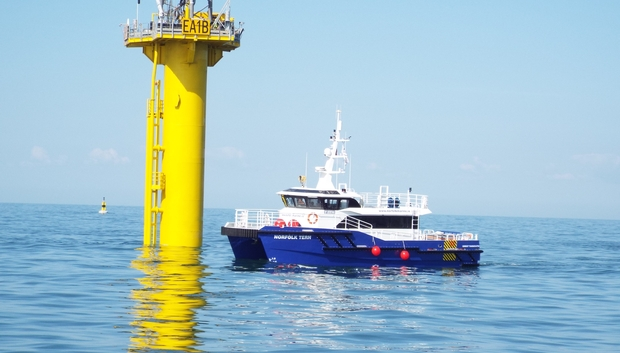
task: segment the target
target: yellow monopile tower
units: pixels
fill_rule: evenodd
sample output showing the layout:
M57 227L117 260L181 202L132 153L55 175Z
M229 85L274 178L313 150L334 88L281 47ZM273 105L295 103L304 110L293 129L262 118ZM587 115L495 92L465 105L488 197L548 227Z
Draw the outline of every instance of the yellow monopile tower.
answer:
M194 12L194 0L181 1L179 6L175 6L169 0L157 0L158 13L152 15L150 23L146 25L139 24L137 20L124 26L124 42L126 47L140 47L145 55L153 62L151 99L147 102L146 167L144 213L144 245L164 245L197 247L202 245L206 98L207 68L214 65L222 58L223 52L239 48L243 28L236 28L229 12L229 0L219 13L213 13L210 0L205 8L208 12ZM157 65L163 65L163 101L161 95L162 84L157 78Z

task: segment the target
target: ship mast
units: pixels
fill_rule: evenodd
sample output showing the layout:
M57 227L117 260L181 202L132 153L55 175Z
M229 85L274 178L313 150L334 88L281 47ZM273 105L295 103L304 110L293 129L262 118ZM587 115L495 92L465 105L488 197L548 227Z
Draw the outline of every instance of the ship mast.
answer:
M335 189L332 179L332 175L344 173L346 171L341 168L334 170L335 161L340 159L344 161L345 165L348 163L348 157L343 143L349 141L349 138L341 138L342 122L340 118L341 111L337 109L336 114L337 125L333 135L329 137L332 142L331 145L324 150L324 154L327 158L324 166L315 167L315 171L319 173L319 178L316 189L332 190ZM338 149L342 143L342 149Z

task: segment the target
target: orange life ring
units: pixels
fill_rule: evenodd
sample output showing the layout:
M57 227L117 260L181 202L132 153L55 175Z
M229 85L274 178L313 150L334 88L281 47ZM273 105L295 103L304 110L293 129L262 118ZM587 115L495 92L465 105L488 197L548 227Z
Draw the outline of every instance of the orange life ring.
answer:
M311 224L316 224L319 218L319 216L315 213L310 213L307 218L308 222Z

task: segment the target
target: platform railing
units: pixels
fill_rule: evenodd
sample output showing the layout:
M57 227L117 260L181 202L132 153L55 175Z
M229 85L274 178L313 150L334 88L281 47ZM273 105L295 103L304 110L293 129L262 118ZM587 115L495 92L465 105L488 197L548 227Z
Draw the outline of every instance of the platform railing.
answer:
M156 14L152 14L150 23L146 24L138 23L135 19L131 25L128 21L123 27L124 39L146 38L151 37L154 39L163 37L165 35L172 35L173 37L177 35L182 36L182 31L181 24L174 20L163 20L158 18ZM243 28L236 29L233 22L220 22L213 22L209 37L216 37L219 39L237 40L243 31Z

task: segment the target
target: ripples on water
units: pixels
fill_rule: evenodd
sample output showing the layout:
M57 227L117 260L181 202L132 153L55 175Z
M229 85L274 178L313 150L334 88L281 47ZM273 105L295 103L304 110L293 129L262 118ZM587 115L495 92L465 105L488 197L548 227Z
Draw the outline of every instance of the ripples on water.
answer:
M110 206L108 215L98 215L98 206L76 206L0 204L0 352L118 352L188 351L192 352L327 351L501 352L615 352L620 342L617 332L620 327L620 273L617 263L620 246L620 221L448 216L426 215L424 228L478 231L484 251L480 268L467 270L398 268L359 269L276 266L260 262L235 261L225 238L219 235L219 227L235 214L232 210L206 210L204 244L202 249L142 249L142 208Z

